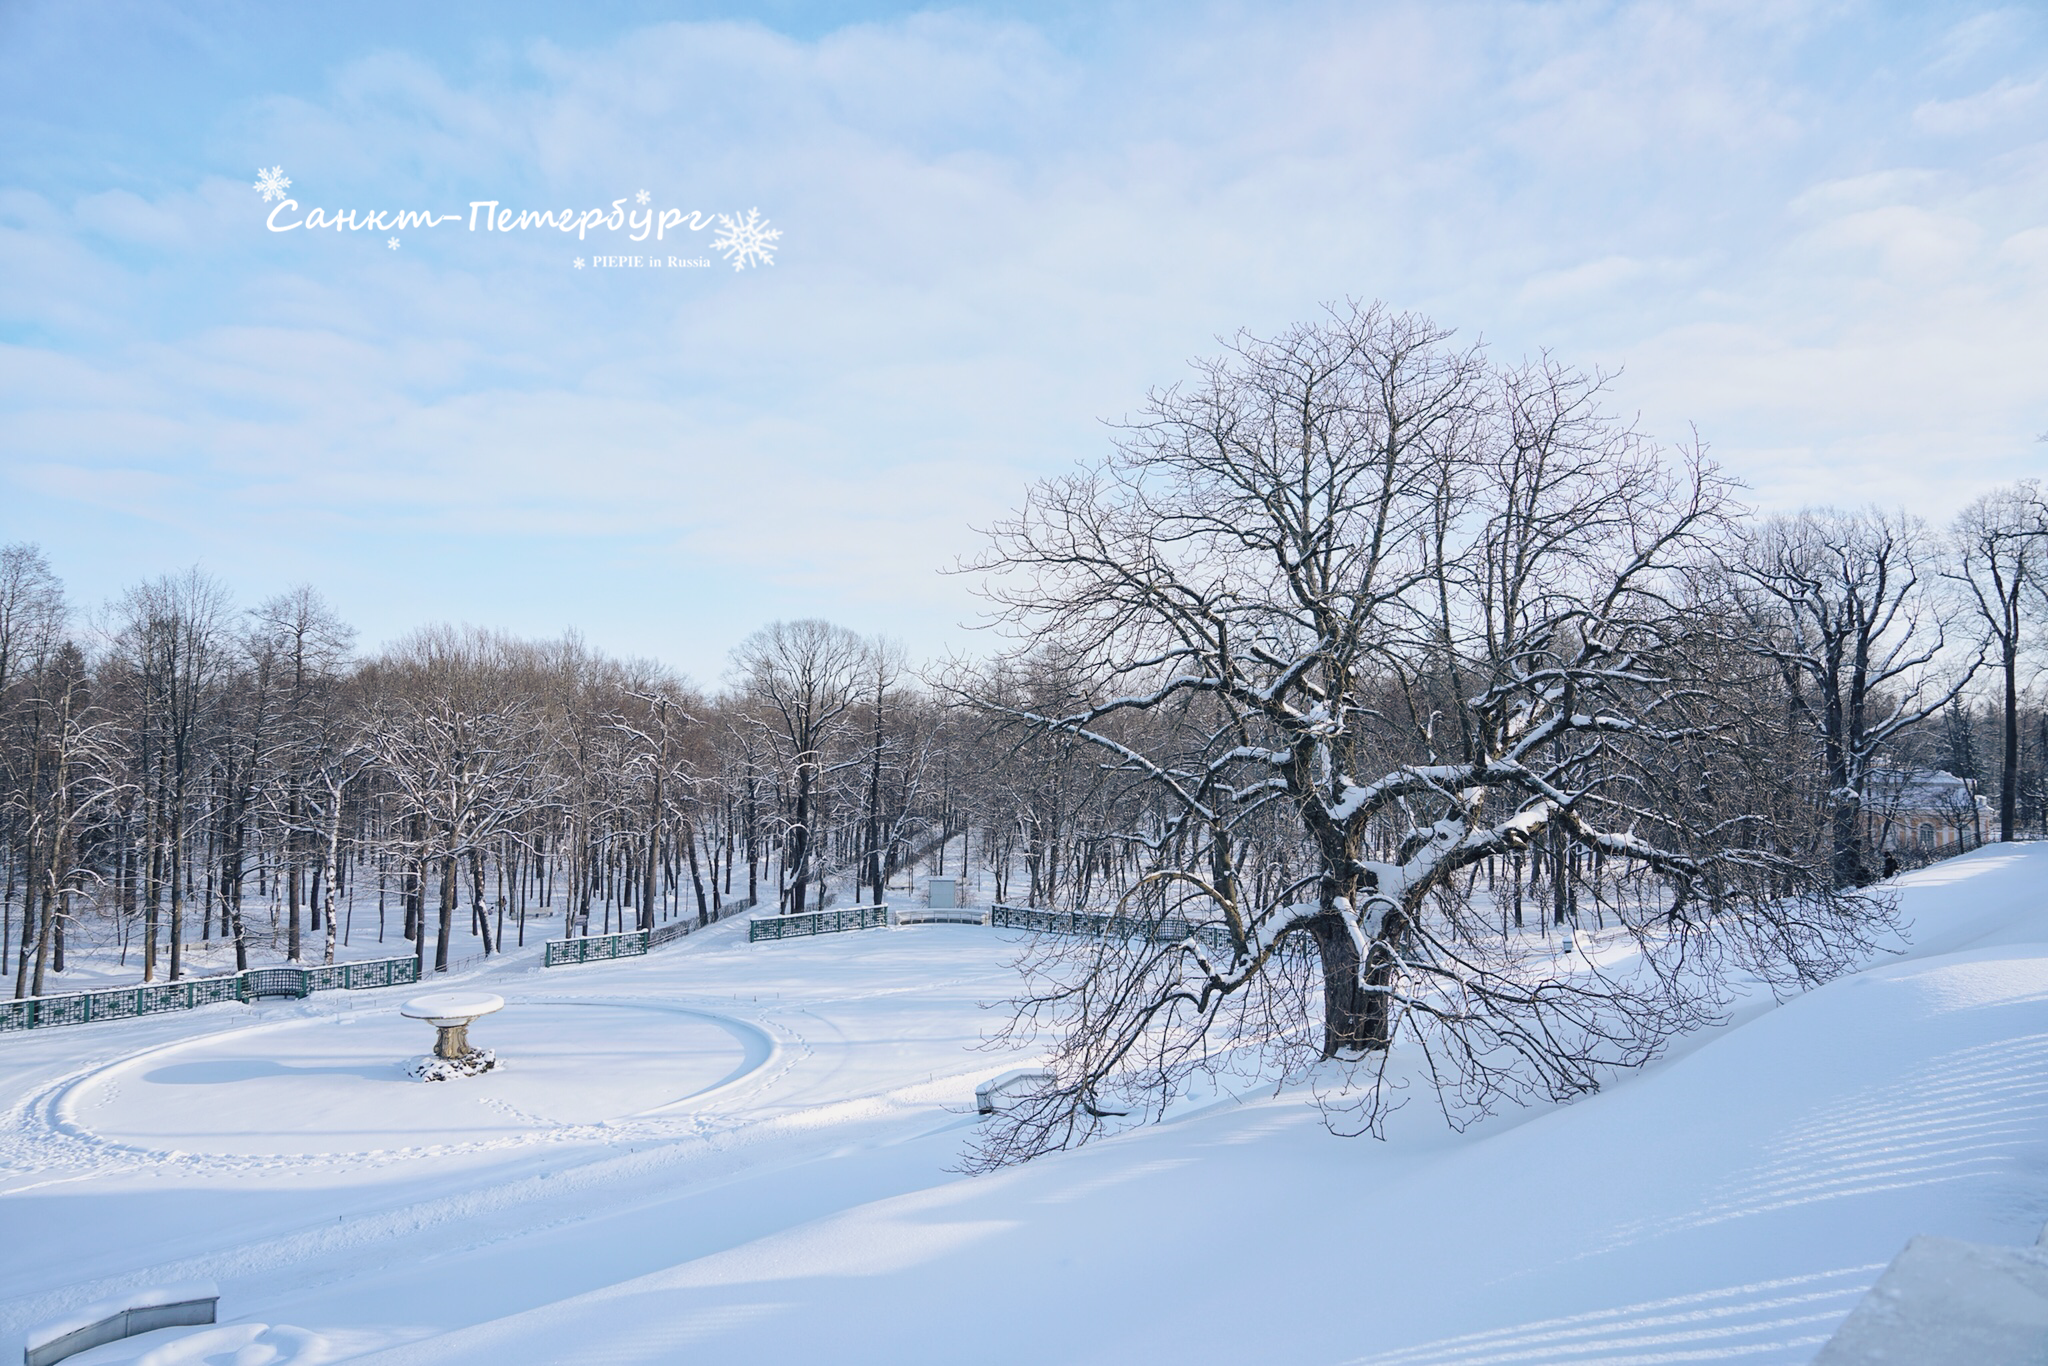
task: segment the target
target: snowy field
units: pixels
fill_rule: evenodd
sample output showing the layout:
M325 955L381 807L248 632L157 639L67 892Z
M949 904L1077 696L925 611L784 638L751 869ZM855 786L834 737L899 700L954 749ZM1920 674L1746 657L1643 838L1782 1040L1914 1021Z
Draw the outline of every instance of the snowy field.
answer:
M72 1358L81 1366L111 1363L918 1362L1654 1363L1804 1362L1912 1233L2029 1244L2048 1213L2048 846L1990 849L1900 879L1911 951L1779 1007L1756 1001L1652 1068L1576 1105L1509 1113L1454 1135L1419 1102L1398 1113L1388 1143L1331 1138L1300 1093L1225 1098L1091 1147L986 1178L956 1176L978 1082L1029 1059L976 1047L1010 988L1017 940L975 927L929 926L748 946L742 924L725 924L643 959L544 971L515 956L456 977L509 1002L472 1031L504 1064L485 1078L427 1087L402 1075L430 1033L395 1013L412 989L351 993L0 1037L0 1345L10 1357L31 1325L133 1287L206 1278L222 1289L220 1327L164 1330Z

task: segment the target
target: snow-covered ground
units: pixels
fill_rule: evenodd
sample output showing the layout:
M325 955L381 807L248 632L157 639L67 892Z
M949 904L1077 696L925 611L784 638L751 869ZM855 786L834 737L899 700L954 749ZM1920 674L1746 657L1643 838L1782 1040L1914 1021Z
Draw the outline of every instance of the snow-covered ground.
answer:
M486 1077L429 1087L403 1079L429 1032L395 1013L407 990L332 995L0 1038L0 1352L35 1323L134 1286L204 1278L221 1286L222 1327L165 1331L96 1349L74 1362L680 1362L1357 1362L1391 1366L1509 1363L1803 1362L1912 1233L2029 1243L2048 1212L2048 845L1986 850L1900 879L1911 951L1781 1006L1757 1002L1647 1071L1574 1105L1509 1113L1454 1135L1420 1102L1397 1114L1388 1142L1331 1138L1300 1092L1223 1099L1082 1150L984 1178L956 1176L977 1083L1026 1059L976 1047L1010 988L1016 941L982 928L936 925L748 946L742 924L722 925L642 959L541 972L516 956L459 977L509 1000L472 1031L504 1064Z

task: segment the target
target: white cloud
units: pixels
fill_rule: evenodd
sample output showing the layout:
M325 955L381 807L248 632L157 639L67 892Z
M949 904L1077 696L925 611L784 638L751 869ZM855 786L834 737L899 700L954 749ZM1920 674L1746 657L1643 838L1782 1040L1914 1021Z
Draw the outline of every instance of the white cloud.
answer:
M0 190L0 257L19 330L0 363L0 475L19 495L0 532L48 540L75 575L155 572L139 556L207 557L260 591L291 577L332 581L373 639L435 614L551 629L589 611L669 621L640 643L706 674L746 624L791 611L842 615L935 648L973 607L960 582L936 575L1037 475L1101 451L1102 427L1234 327L1276 328L1341 295L1385 296L1520 354L1548 344L1580 362L1624 367L1616 399L1668 435L1692 421L1766 501L1793 502L1853 479L1937 513L2038 456L2048 162L2030 125L1987 118L1969 143L1926 143L1957 95L1893 74L1848 83L1813 66L1869 17L1858 10L1669 3L1610 10L1567 6L1216 9L1184 20L1132 12L1076 36L960 12L854 25L805 42L742 23L662 24L594 45L530 43L510 66L476 69L432 52L390 51L224 114L225 160L285 164L302 205L593 204L646 187L664 201L723 211L757 204L786 234L774 268L639 274L572 271L564 242L415 232L395 254L376 240L269 236L237 167L150 193L127 187L58 200L32 186ZM88 562L83 549L143 516L158 528ZM1972 49L1979 92L2026 84Z
M1976 133L2025 120L2039 120L2048 105L2048 76L2022 82L2006 76L1986 89L1971 95L1954 99L1925 101L1914 109L1913 118L1915 125L1930 132L1952 135Z
M1937 72L1950 73L1967 68L1973 63L1986 58L1996 59L2025 44L2029 37L2038 35L2040 17L2037 10L2015 6L1987 8L1966 16L1941 33L1933 45L1929 66Z

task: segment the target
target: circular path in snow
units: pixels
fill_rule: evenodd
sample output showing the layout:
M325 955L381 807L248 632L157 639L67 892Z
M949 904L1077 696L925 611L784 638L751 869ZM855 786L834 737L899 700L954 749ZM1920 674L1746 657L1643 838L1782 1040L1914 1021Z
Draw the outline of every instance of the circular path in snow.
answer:
M434 1045L434 1029L391 1012L360 1011L259 1024L147 1050L76 1079L58 1105L66 1126L81 1136L150 1151L247 1156L316 1156L514 1144L674 1107L757 1071L775 1050L758 1028L706 1012L617 1001L516 1001L473 1026L472 1045L495 1051L499 1066L482 1076L429 1084L411 1080L405 1069Z

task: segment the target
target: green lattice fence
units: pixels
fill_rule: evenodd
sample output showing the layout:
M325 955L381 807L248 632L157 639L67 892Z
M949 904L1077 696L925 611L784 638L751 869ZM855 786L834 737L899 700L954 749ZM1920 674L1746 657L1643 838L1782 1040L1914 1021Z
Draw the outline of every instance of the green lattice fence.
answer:
M888 906L879 906L863 906L790 915L765 916L749 921L749 942L888 927Z
M223 1001L247 1001L262 997L303 997L315 991L371 988L410 984L418 980L416 960L406 957L307 968L287 967L252 969L238 973L64 995L0 1002L0 1032L122 1019L187 1009Z
M544 966L549 967L645 955L650 950L650 931L639 930L605 935L549 940L544 948Z
M247 978L249 994L253 998L272 998L276 997L303 998L315 989L306 971L288 967L281 968L250 969L243 975Z
M544 947L543 967L552 967L640 956L684 937L700 928L694 916L685 913L650 930L550 940ZM754 900L726 904L710 914L709 924L754 907Z
M352 990L414 984L419 980L419 963L413 956L353 962L340 966L345 975L344 988Z

